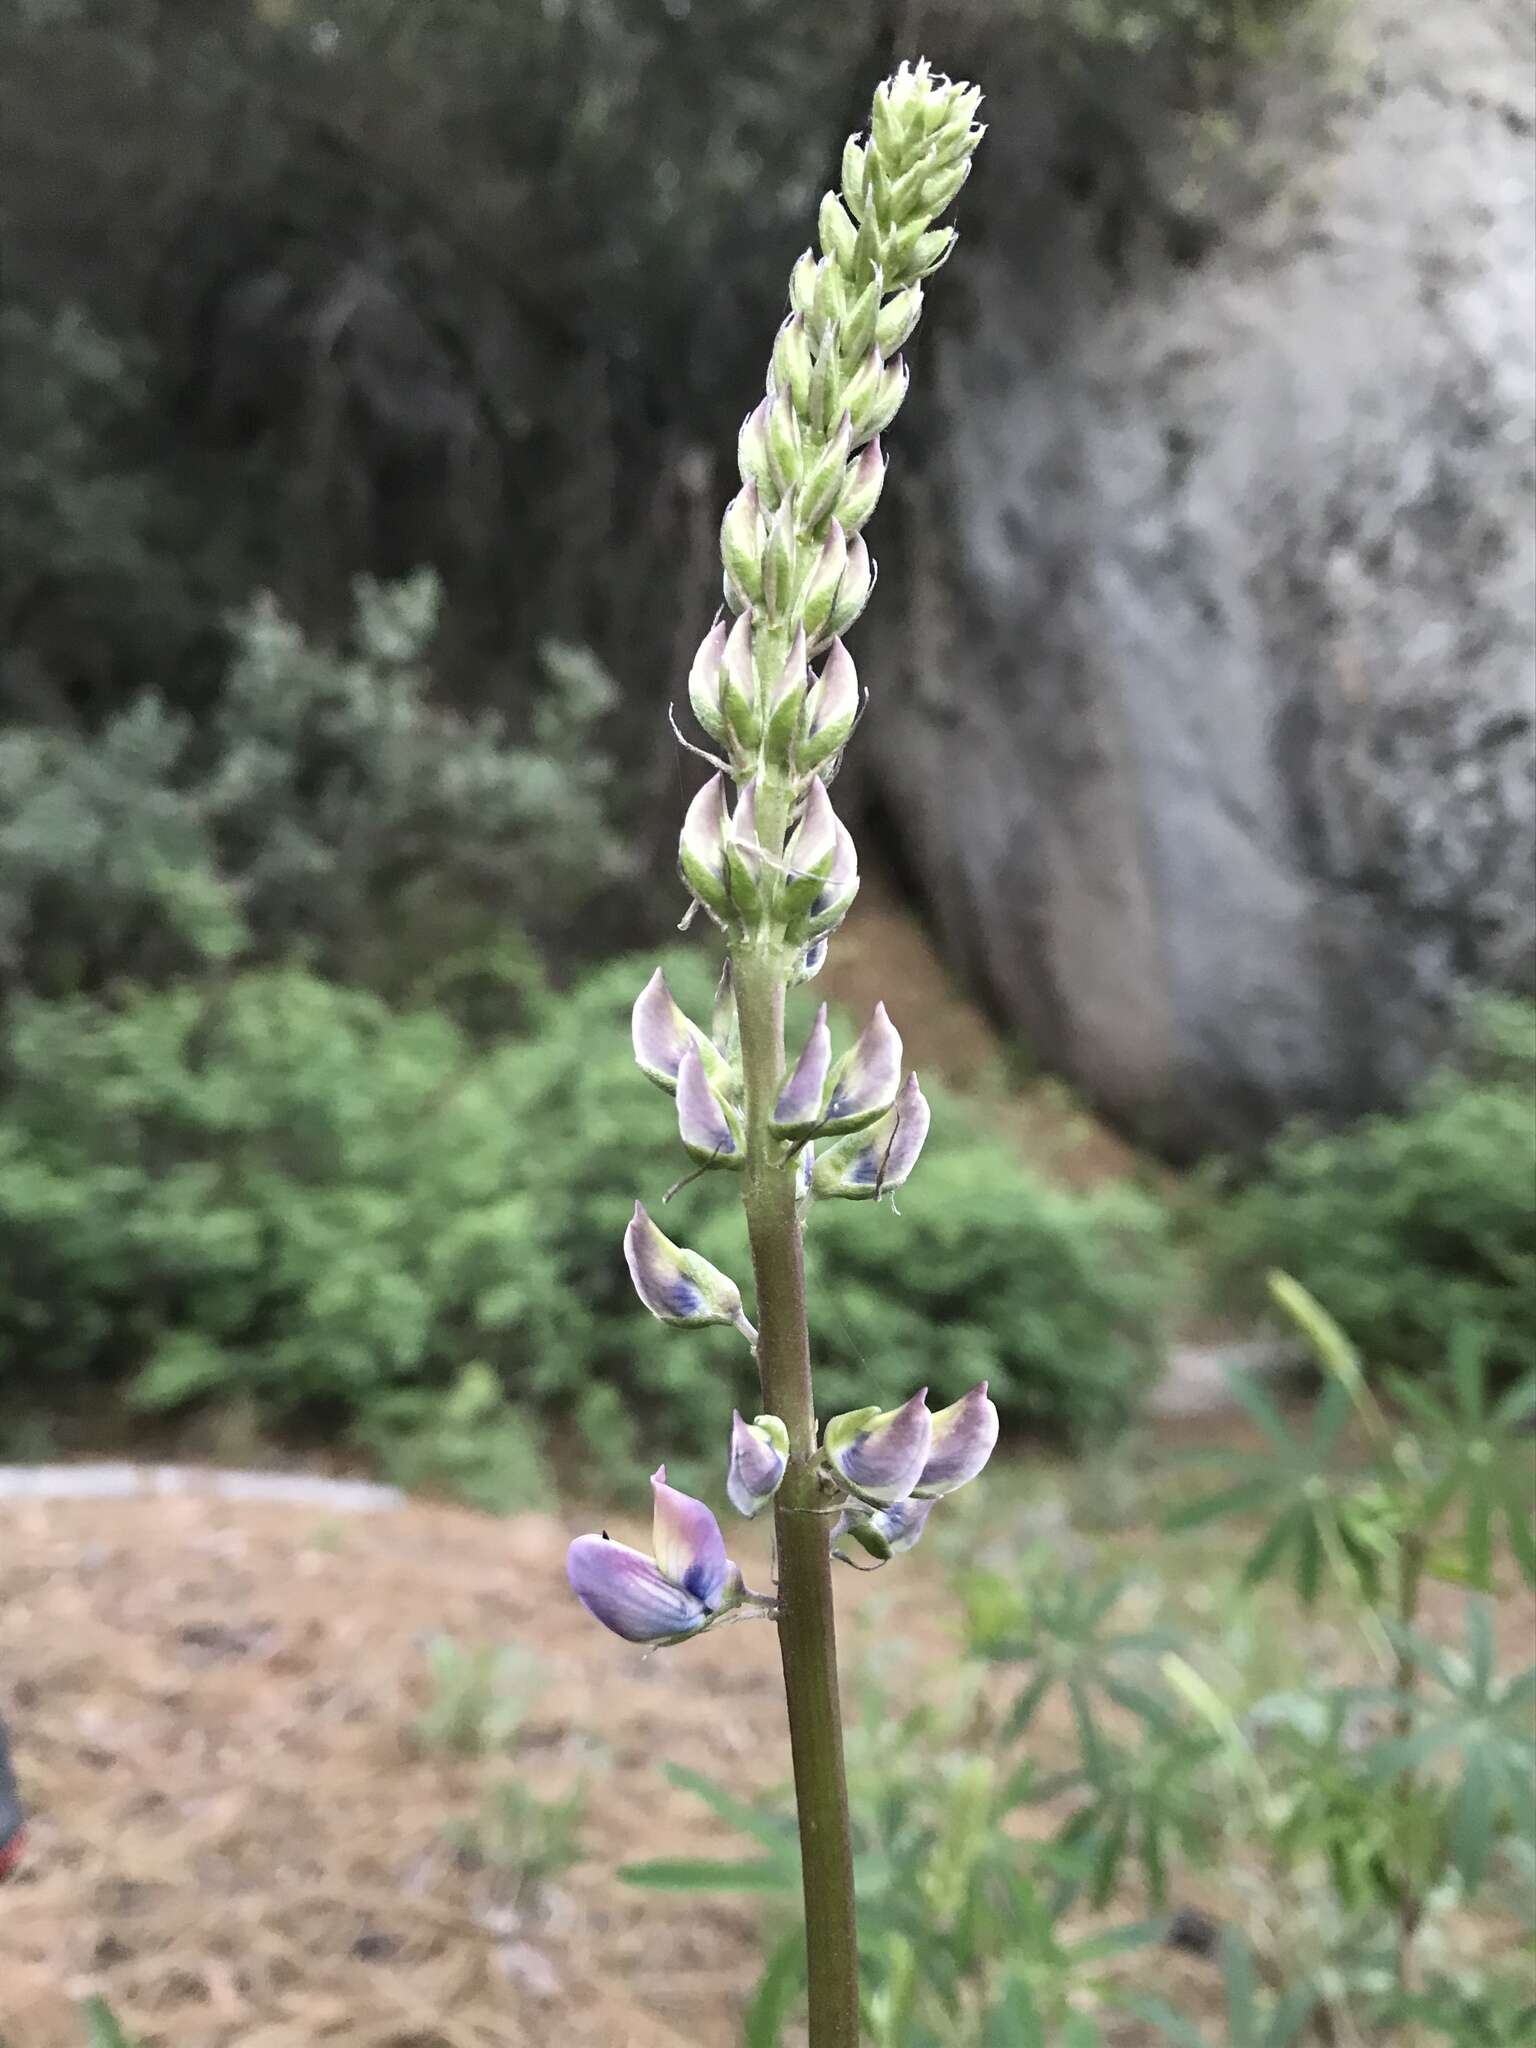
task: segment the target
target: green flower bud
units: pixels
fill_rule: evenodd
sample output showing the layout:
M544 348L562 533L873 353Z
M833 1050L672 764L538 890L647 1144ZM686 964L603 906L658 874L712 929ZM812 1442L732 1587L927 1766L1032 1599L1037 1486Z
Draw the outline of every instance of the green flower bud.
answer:
M839 350L842 360L847 363L858 363L867 355L875 343L883 289L881 273L876 265L866 286L850 302L839 338Z
M796 538L797 520L795 494L792 489L783 500L769 531L762 559L762 597L769 620L779 620L786 616L795 589L797 554Z
M970 175L973 160L967 156L936 174L929 173L922 188L922 207L930 220L938 218L955 199Z
M801 614L812 652L818 652L834 635L836 628L829 624L847 567L848 550L841 526L835 518L829 523L827 535L813 565L801 598Z
M839 581L835 600L825 624L827 636L843 636L861 614L873 589L875 570L862 536L856 536L847 549L846 565Z
M873 513L882 491L886 466L878 435L864 449L858 461L847 469L836 509L837 522L850 540L859 533Z
M721 704L721 670L727 638L727 631L723 618L718 618L700 645L690 671L688 687L690 705L700 726L709 737L720 743L727 740L727 727Z
M847 288L844 276L836 263L824 256L817 268L817 281L812 313L807 324L818 342L825 342L828 330L842 321L847 306Z
M808 318L813 308L818 275L817 260L812 250L806 249L796 263L791 274L789 297L793 313L803 319Z
M732 607L739 611L763 597L763 554L765 537L756 484L749 480L731 501L722 522L721 549L728 582L745 601Z
M780 327L774 346L772 362L772 378L775 394L787 390L797 412L805 416L809 401L813 364L804 311L798 310ZM802 262L811 262L813 277L816 270L808 251Z
M728 820L723 776L717 772L702 786L687 810L679 846L679 865L684 881L707 909L723 919L731 908L725 857L725 837Z
M780 899L790 919L810 909L820 896L833 869L840 827L823 782L818 778L811 781L798 823L789 838L785 852L786 873Z
M799 514L803 532L816 532L836 506L845 487L847 463L852 449L852 421L845 409L831 438L805 469L798 495Z
M785 664L770 693L765 740L766 757L777 767L788 768L795 753L796 742L806 713L808 680L805 630L798 627Z
M841 403L852 419L855 445L861 445L871 436L860 431L861 418L873 405L881 390L885 367L878 350L871 343L857 367L844 383L841 394Z
M866 162L864 149L856 135L850 135L845 143L841 163L841 183L843 199L855 220L862 222L866 211L865 196Z
M857 718L859 699L856 667L841 640L834 639L807 699L807 730L796 751L796 762L802 770L817 768L832 758L846 742Z
M777 495L786 492L799 481L802 467L801 430L792 393L783 388L771 405L766 432L767 451Z
M778 496L769 459L767 430L770 402L766 397L743 421L738 433L737 448L738 469L744 482L749 481L757 486L761 501L776 505Z
M884 366L875 393L869 402L862 407L852 408L854 445L861 445L887 428L905 398L910 379L910 374L903 358L899 356Z
M881 307L876 324L875 343L887 363L899 352L915 328L922 311L923 293L920 285L913 284L898 292Z
M836 195L829 191L822 198L818 218L819 238L825 257L846 271L850 269L856 240L856 227Z
M734 623L726 640L720 678L720 703L730 735L742 752L748 754L757 746L762 731L754 662L752 613L744 611Z
M756 802L758 781L753 777L742 787L724 844L731 899L738 916L745 922L754 923L762 916L766 902L762 850L758 838Z

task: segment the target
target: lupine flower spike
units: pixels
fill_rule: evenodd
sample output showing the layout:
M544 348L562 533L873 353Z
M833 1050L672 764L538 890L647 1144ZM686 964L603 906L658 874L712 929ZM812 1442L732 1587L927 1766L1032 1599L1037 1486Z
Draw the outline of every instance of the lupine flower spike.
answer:
M867 532L887 475L885 441L910 386L905 350L923 311L925 284L950 256L956 234L939 220L961 189L980 138L977 90L903 63L902 67L875 92L868 135L850 137L817 217L818 244L795 263L762 397L744 417L735 445L740 481L719 526L723 609L703 630L685 687L712 773L688 805L677 853L691 920L700 906L723 934L728 964L708 1034L683 1012L658 972L634 1004L633 1049L643 1074L674 1096L679 1140L698 1167L734 1169L747 1217L761 1335L747 1321L737 1281L666 1236L638 1204L624 1237L625 1259L644 1307L678 1330L729 1324L754 1337L763 1414L734 1413L724 1489L734 1509L751 1518L773 1503L779 1602L747 1592L710 1509L654 1478L653 1556L590 1534L571 1545L569 1573L577 1597L605 1625L633 1643L681 1642L741 1609L777 1613L801 1810L811 2048L852 2048L860 2033L850 1831L842 1782L829 1560L845 1541L881 1565L916 1544L939 1499L981 1472L997 1438L997 1413L984 1384L933 1416L921 1391L894 1410L872 1405L833 1419L818 1442L804 1305L802 1235L825 1200L873 1201L904 1186L924 1147L930 1111L883 1004L840 1056L825 1006L792 1056L784 1047L784 994L816 974L859 889L858 851L828 792L868 699L846 641L877 585Z

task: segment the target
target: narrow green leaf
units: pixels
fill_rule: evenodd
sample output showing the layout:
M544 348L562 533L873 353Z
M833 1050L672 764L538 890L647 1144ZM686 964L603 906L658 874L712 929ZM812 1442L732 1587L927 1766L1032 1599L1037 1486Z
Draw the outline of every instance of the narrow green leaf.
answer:
M1128 2012L1158 2029L1166 2039L1174 2043L1176 2048L1208 2048L1205 2039L1196 2026L1161 1999L1134 1996L1117 2002Z
M792 1827L780 1819L735 1797L713 1780L687 1766L668 1764L664 1773L671 1783L697 1797L717 1815L739 1831L758 1841L775 1854L787 1854L798 1865L798 1844Z
M1051 1684L1051 1672L1042 1669L1031 1679L1017 1698L1007 1720L1005 1732L1010 1740L1019 1738L1027 1731Z
M1275 1495L1275 1480L1271 1475L1245 1480L1170 1512L1164 1519L1162 1527L1169 1533L1188 1531L1226 1516L1238 1516L1261 1507Z
M1461 1875L1469 1893L1476 1890L1486 1874L1492 1840L1496 1787L1487 1756L1479 1747L1468 1754L1451 1811L1449 1846L1452 1862Z
M1536 1587L1536 1520L1529 1488L1522 1485L1520 1477L1514 1473L1506 1473L1503 1478L1501 1489L1507 1534L1519 1568L1527 1583Z
M1298 1595L1303 1605L1309 1608L1315 1604L1320 1587L1324 1553L1320 1530L1313 1514L1306 1514L1300 1534L1295 1582Z
M1246 1411L1272 1443L1284 1452L1288 1465L1294 1465L1299 1446L1278 1408L1269 1395L1250 1374L1234 1369L1227 1374L1227 1385L1235 1401Z
M647 1889L741 1893L777 1892L792 1889L794 1880L780 1863L769 1861L714 1861L703 1859L660 1859L620 1867L618 1875L626 1884Z
M1318 2002L1317 1994L1310 1984L1301 1984L1290 1989L1282 1996L1273 2013L1263 2041L1263 2048L1293 2048L1315 2012Z
M743 2048L777 2048L784 2029L802 1993L805 1980L805 1942L803 1929L798 1928L773 1952L754 1992L744 2017Z
M1011 1975L988 2019L983 2048L1048 2048L1042 2022L1028 1985L1021 1975Z
M1274 1521L1246 1560L1242 1572L1242 1583L1249 1587L1255 1586L1271 1575L1280 1559L1295 1539L1302 1524L1307 1520L1306 1511L1302 1506L1293 1506Z
M1251 1954L1246 1944L1229 1930L1223 1937L1221 1945L1221 1965L1229 2012L1230 2048L1259 2048L1254 2036L1254 2013L1255 1981Z

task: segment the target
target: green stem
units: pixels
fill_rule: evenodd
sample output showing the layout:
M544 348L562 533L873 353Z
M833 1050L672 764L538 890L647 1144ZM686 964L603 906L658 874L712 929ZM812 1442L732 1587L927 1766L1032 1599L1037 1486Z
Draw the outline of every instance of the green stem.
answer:
M816 1433L794 1167L768 1128L784 1065L784 973L778 947L750 940L732 948L733 979L741 1041L746 1123L746 1153L743 1193L756 1282L759 1329L758 1359L765 1409L782 1417L790 1437L790 1462L776 1502L779 1628L801 1842L809 1989L809 2048L859 2048L859 1991L852 1853L842 1742L829 1536L837 1507L828 1501L817 1475Z
M1399 1989L1406 1996L1412 1991L1415 1973L1414 1949L1424 1907L1411 1871L1405 1867L1398 1877L1396 1967ZM1401 1631L1411 1630L1416 1622L1425 1558L1425 1543L1421 1535L1409 1534L1402 1539L1398 1559L1397 1618ZM1392 1684L1398 1702L1394 1717L1394 1735L1402 1740L1412 1732L1417 1666L1405 1641L1400 1641ZM1416 1791L1413 1772L1404 1771L1397 1787L1398 1800L1406 1813L1410 1812ZM1417 2039L1420 2031L1415 2027L1412 2038Z

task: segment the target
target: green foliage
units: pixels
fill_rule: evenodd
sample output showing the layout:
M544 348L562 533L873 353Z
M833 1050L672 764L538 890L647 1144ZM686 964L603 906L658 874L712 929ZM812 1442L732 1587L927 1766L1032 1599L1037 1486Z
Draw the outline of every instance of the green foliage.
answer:
M523 1413L508 1401L501 1382L488 1364L478 1360L464 1367L446 1394L432 1387L413 1387L384 1392L368 1403L356 1433L358 1441L373 1453L385 1477L408 1492L441 1495L489 1513L525 1512L550 1506L553 1492L538 1436Z
M122 975L148 981L245 956L300 958L327 972L398 993L431 972L438 985L497 974L498 935L507 928L547 935L612 877L617 853L602 812L609 767L593 744L594 723L612 704L613 686L586 655L557 645L544 649L547 682L525 740L514 744L505 719L465 718L431 703L423 657L438 623L437 579L423 571L390 588L360 580L350 643L338 648L314 644L266 598L234 621L234 656L211 706L194 721L146 691L93 730L74 722L0 728L0 955L21 985L54 994L95 987ZM499 975L526 978L527 966L515 959Z
M438 1636L426 1646L431 1696L413 1727L414 1740L421 1749L461 1757L479 1757L508 1747L516 1736L537 1689L538 1667L535 1660L513 1649L499 1650L485 1646L466 1647L450 1636Z
M587 1790L580 1786L562 1797L545 1799L517 1779L505 1779L489 1789L474 1820L449 1824L446 1839L463 1860L487 1867L509 1883L516 1901L547 1886L584 1857L582 1831L587 1805Z
M1484 1334L1490 1368L1502 1375L1529 1364L1536 1301L1536 1011L1515 1001L1488 1001L1475 1012L1468 1054L1425 1082L1402 1115L1372 1117L1334 1135L1295 1130L1274 1141L1258 1178L1207 1203L1202 1222L1203 1247L1219 1282L1256 1301L1267 1269L1280 1265L1315 1295L1374 1364L1427 1372L1445 1365L1456 1334L1474 1326Z
M81 2008L85 2023L85 2036L86 2048L136 2048L135 2042L127 2033L104 2000L93 1996Z
M936 1405L986 1377L1006 1423L1089 1443L1122 1427L1157 1369L1172 1275L1162 1212L1150 1198L1124 1188L1078 1197L1048 1188L950 1099L933 1090L934 1125L915 1184L874 1213L838 1202L815 1208L806 1236L806 1267L819 1398L827 1412L903 1400L915 1384L931 1384ZM602 1387L640 1394L675 1449L720 1444L731 1406L746 1390L744 1351L734 1332L677 1333L635 1322L630 1284L615 1253L634 1191L672 1234L736 1277L749 1272L742 1221L709 1180L688 1186L663 1213L665 1191L686 1171L670 1102L637 1076L628 1051L628 1012L650 964L620 961L554 1004L515 1074L515 1122L544 1173L541 1218L572 1297L585 1297L592 1318L583 1352L547 1352L531 1363L529 1385L541 1399L575 1401L600 1422L611 1411ZM693 1016L709 1016L709 986L698 957L680 952L664 963L678 1000ZM790 1031L806 1028L810 1004L793 1004Z

